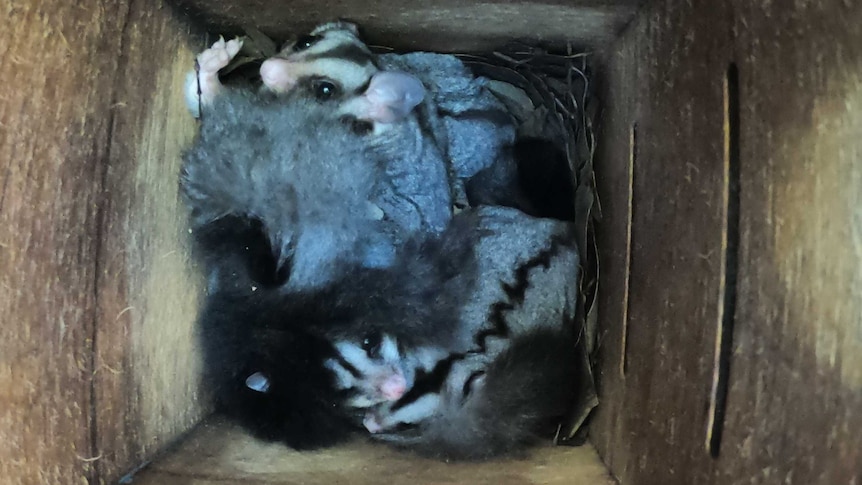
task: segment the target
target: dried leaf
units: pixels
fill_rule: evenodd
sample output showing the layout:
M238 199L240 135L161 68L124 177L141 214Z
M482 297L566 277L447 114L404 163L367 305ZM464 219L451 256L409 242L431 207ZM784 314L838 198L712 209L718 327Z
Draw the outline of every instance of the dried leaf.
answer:
M590 230L592 244L589 247L590 253L587 255L592 262L592 270L594 281L588 283L585 286L592 289L592 293L591 298L587 298L587 303L585 309L585 328L588 338L588 352L591 357L595 356L596 352L598 328L598 313L597 306L599 290L600 272L600 262L598 258L598 248L594 230ZM590 224L592 226L592 220Z
M576 348L580 362L581 375L578 380L580 384L578 391L579 400L568 416L564 424L562 431L557 440L558 444L567 444L578 445L583 443L580 441L575 442L574 439L577 434L586 433L582 428L593 409L598 406L599 402L594 382L594 377L591 366L585 343L586 338L579 340L579 344Z
M220 75L225 76L242 67L253 63L260 62L262 58L251 57L238 55L229 62L227 66L218 71Z
M535 109L531 99L527 95L525 91L509 83L500 81L493 80L488 82L488 90L498 98L506 107L519 123L523 122Z
M246 51L251 56L260 59L265 59L274 56L278 51L276 42L271 39L262 32L252 26L243 26L243 29L246 33L247 37L241 52Z

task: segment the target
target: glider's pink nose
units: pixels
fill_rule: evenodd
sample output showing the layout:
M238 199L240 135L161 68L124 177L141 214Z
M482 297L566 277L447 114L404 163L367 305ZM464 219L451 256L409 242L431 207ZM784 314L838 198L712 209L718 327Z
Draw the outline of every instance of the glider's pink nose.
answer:
M288 91L296 83L290 73L290 64L287 60L281 59L273 58L267 60L261 65L260 72L261 78L264 84L271 90L280 93Z
M386 400L394 401L400 399L405 393L407 389L407 384L405 378L399 374L395 374L386 378L380 385L380 392Z

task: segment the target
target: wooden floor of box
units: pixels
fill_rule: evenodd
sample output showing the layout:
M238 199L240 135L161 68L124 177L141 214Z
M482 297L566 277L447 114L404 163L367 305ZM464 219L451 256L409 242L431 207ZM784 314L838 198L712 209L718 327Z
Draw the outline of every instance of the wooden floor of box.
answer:
M489 485L611 485L616 484L590 443L579 447L545 446L532 450L526 458L504 459L481 463L448 463L422 458L363 440L337 447L313 452L295 452L281 445L260 442L233 425L217 420L202 424L180 443L125 483L137 485L220 485L228 484L307 485L382 485L452 484Z

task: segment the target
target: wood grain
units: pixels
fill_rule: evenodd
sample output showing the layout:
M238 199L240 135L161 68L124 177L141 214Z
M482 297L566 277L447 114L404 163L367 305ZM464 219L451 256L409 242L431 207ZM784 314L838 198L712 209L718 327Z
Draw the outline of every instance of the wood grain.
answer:
M540 2L494 0L486 2L466 2L451 0L432 2L406 2L398 0L377 0L358 2L301 0L289 2L274 2L263 0L174 0L184 11L206 22L213 32L236 31L243 25L252 25L271 36L282 40L309 30L320 23L341 18L356 22L363 28L366 41L403 49L432 49L445 52L490 49L514 38L553 43L573 41L579 44L597 45L612 39L632 17L640 0L552 0Z
M170 454L157 461L133 478L134 485L211 485L227 483L282 485L296 484L313 485L351 484L356 485L377 485L383 483L394 485L436 484L515 485L614 485L592 447L545 447L536 449L525 459L510 459L481 463L450 463L420 458L361 440L350 444L315 452L295 452L277 444L266 444L252 438L232 425L216 420L198 428Z
M31 2L2 0L0 6L4 27L0 33L0 58L4 59L0 76L0 208L0 438L0 478L7 484L86 483L95 479L92 413L92 341L96 324L96 276L100 243L98 221L107 159L111 108L122 27L128 8L128 2Z
M607 116L598 174L606 218L599 237L604 247L601 326L605 329L600 376L601 402L592 437L600 453L623 484L712 483L757 483L840 484L860 482L862 390L859 385L862 343L862 219L859 104L862 100L862 7L846 2L751 3L740 0L721 7L714 2L652 2L607 53ZM725 176L724 80L730 63L738 65L740 101L741 228L738 296L723 439L718 458L712 458L706 445L716 332L721 315ZM630 181L628 145L633 122L638 128L631 210L622 200ZM632 210L630 266L626 260L626 223ZM619 372L626 340L628 372ZM626 304L625 272L631 272Z
M714 54L722 51L727 12L714 4L707 15L698 15L678 3L658 2L643 12L611 55L607 94L612 124L605 130L606 158L599 161L602 201L611 199L608 226L601 231L602 247L608 247L603 275L609 279L600 284L608 293L603 295L604 360L600 374L600 395L608 407L600 410L593 435L599 449L622 483L707 483L711 468L704 444L717 324L721 307L720 281L724 214L723 87L726 60ZM626 225L631 211L630 261L626 262ZM625 377L620 374L624 326L627 366ZM632 147L632 125L637 124L636 146ZM624 300L628 270L628 302ZM631 208L627 202L631 182Z
M862 482L862 310L862 76L862 6L857 2L795 2L792 8L767 8L736 0L734 59L739 64L741 96L742 220L740 299L725 441L716 484L729 477L747 478L749 483L845 484Z
M178 176L182 150L190 144L197 125L184 106L183 91L185 76L194 66L193 53L205 48L200 36L191 35L188 25L174 18L171 10L158 4L137 2L131 6L123 33L111 129L102 216L99 228L102 240L99 253L97 317L99 323L95 341L95 420L98 475L102 483L113 483L130 469L151 458L158 451L197 423L209 411L207 397L200 381L201 354L194 328L200 284L189 257L186 213L178 195Z
M13 484L114 483L117 478L193 425L202 415L193 327L197 290L189 271L183 215L177 203L177 170L181 146L190 140L195 125L182 106L181 83L192 62L188 29L173 19L173 11L152 4L120 2L108 4L93 0L69 5L63 2L0 2L0 11L11 27L3 30L0 52L4 60L0 106L0 315L0 482Z

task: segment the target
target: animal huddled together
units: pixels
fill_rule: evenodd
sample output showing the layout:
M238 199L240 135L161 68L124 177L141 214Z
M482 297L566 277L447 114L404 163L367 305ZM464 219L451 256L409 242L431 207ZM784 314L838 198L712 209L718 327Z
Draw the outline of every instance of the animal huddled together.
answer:
M576 306L579 262L567 208L548 213L541 207L548 195L524 185L525 171L557 162L532 158L554 156L528 149L535 141L519 141L514 120L481 77L475 77L456 57L434 53L375 54L363 43L352 23L327 23L288 44L260 66L260 89L232 89L221 84L218 72L241 50L240 40L219 41L201 54L185 90L191 112L200 119L200 134L184 157L180 187L191 212L192 234L207 277L207 295L199 318L206 372L220 410L258 435L304 449L334 444L359 431L383 441L438 457L476 459L513 452L554 430L572 402L576 376L574 312ZM570 194L558 194L562 207L571 202Z

